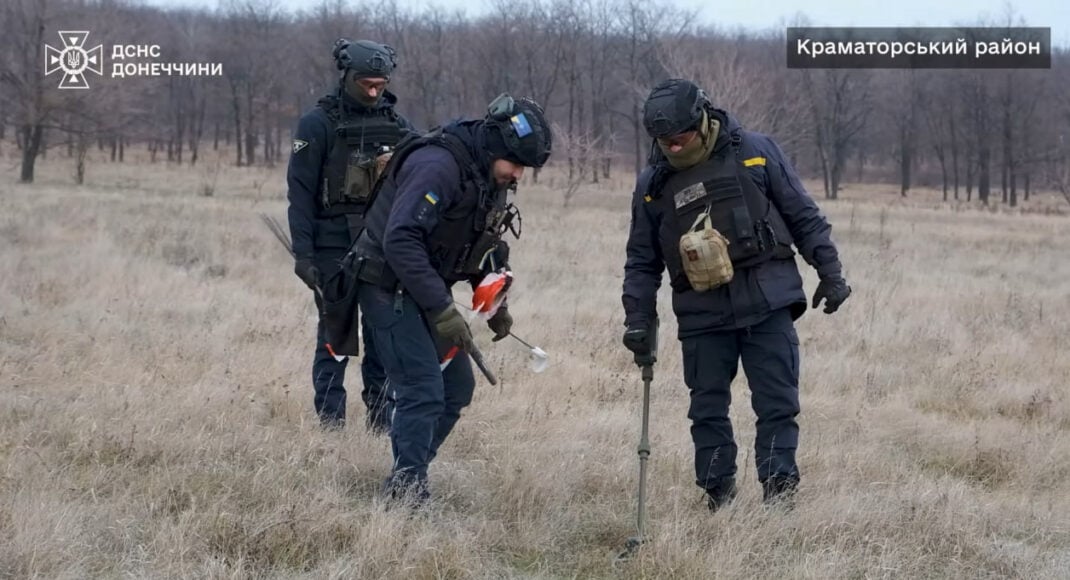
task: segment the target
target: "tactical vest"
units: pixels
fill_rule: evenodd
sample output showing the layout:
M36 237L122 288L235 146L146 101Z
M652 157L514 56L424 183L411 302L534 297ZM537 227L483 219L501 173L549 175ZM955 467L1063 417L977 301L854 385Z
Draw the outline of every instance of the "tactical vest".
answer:
M668 220L676 241L685 234L701 213L708 211L712 227L728 240L728 252L734 269L738 270L752 267L774 258L787 258L793 256L791 235L784 220L769 199L748 175L740 155L741 139L738 133L732 133L732 147L723 147L708 160L694 167L672 174L663 182L659 194L652 202L661 204L663 219ZM674 289L688 284L683 270L678 247L662 247Z
M501 266L502 256L507 255L508 249L501 237L508 230L519 238L519 232L513 225L513 219L519 217L519 212L508 200L509 189L491 189L485 177L461 140L438 129L425 135L404 140L390 161L386 174L375 191L367 212L366 227L375 243L381 245L387 217L397 192L396 175L404 160L413 152L423 146L436 145L448 149L460 168L462 176L461 196L440 217L427 242L430 261L437 274L450 284L488 273L490 262L497 260L496 266Z
M378 156L392 151L404 134L397 113L391 108L380 109L369 115L354 116L346 115L340 110L341 104L333 107L325 107L328 117L334 126L335 137L323 171L323 181L320 188L321 216L326 217L363 212L365 206L380 175L376 160Z

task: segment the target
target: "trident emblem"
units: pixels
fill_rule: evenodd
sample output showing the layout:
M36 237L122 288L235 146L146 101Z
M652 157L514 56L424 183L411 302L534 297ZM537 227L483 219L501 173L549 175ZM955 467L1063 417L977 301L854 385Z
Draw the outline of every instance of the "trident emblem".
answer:
M58 70L62 70L63 77L59 84L58 89L89 89L84 73L87 70L102 76L103 56L103 46L99 45L87 50L85 46L89 31L58 31L64 46L61 50L46 44L46 61L45 74L49 75Z

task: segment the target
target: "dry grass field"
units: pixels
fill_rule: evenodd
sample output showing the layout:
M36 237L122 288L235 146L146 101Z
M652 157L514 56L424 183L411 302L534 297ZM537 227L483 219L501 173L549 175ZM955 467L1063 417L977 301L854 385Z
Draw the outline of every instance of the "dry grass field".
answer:
M528 369L526 350L513 340L493 343L485 326L474 329L500 386L480 382L473 402L432 468L434 506L414 515L384 509L375 494L390 465L389 442L362 431L359 398L350 397L351 427L340 433L323 432L312 414L310 372L315 313L310 294L292 274L289 258L259 221L258 211L285 220L283 169L249 169L98 164L90 167L87 186L72 186L69 161L51 153L33 186L19 185L12 156L0 168L0 577L21 578L1067 578L1070 569L1070 217L950 206L926 192L901 200L886 188L849 188L838 202L824 202L855 294L834 317L813 309L801 319L803 412L800 463L804 481L795 511L764 510L753 466L753 416L743 373L734 387L733 415L740 446L741 498L728 510L711 516L693 479L686 391L667 293L661 296L663 347L654 378L648 543L630 563L614 568L609 561L634 529L641 377L620 342L620 288L628 214L628 187L623 181L581 190L566 209L561 192L548 184L521 186L524 234L513 246L515 332L550 353L551 367L539 375ZM1053 196L1036 196L1029 207L1058 206ZM817 278L806 268L807 292L813 292ZM349 389L361 388L355 371Z

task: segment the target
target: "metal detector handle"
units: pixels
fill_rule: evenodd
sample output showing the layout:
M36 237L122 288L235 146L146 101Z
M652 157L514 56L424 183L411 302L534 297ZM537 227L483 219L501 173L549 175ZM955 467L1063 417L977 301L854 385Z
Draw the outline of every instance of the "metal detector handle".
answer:
M473 343L465 347L469 355L475 362L477 366L491 385L496 385L497 381L494 375L485 364L483 357L481 353Z
M636 353L634 357L635 363L639 366L644 369L644 378L648 368L652 367L657 360L659 319L655 314L648 327L647 331L649 335L649 340L650 348L648 352L642 354Z

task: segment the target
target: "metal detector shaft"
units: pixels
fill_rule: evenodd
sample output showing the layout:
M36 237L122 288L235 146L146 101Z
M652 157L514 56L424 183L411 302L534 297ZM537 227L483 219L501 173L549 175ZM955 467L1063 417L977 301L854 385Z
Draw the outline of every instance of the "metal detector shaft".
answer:
M651 450L649 435L651 384L653 379L653 365L657 362L658 339L658 319L655 314L648 328L649 336L649 350L635 353L635 362L641 369L643 384L643 394L641 432L638 453L640 462L637 519L637 535L627 541L625 551L618 557L618 561L631 557L646 540L646 509L647 465Z
M510 332L509 335L510 336L519 342L530 350L535 350L535 347L530 344L517 336L514 334Z
M638 452L640 463L638 500L637 521L637 536L640 543L645 541L646 514L645 509L647 462L650 454L649 431L650 390L653 377L652 365L646 365L642 367L643 391L643 401L641 434Z

